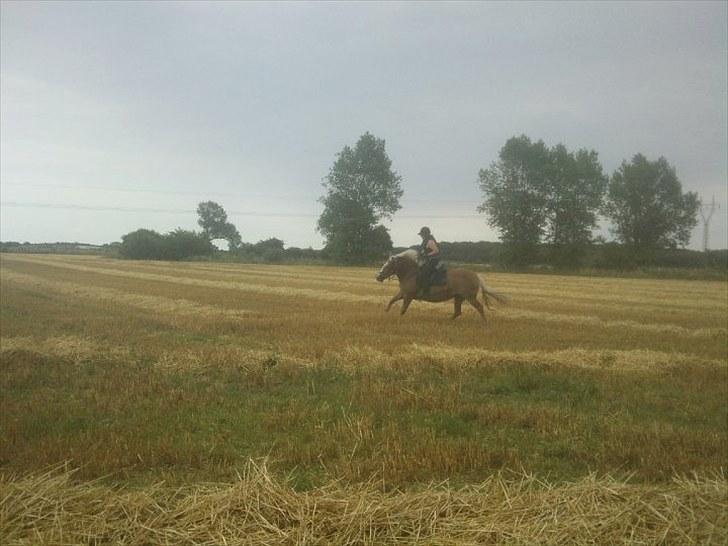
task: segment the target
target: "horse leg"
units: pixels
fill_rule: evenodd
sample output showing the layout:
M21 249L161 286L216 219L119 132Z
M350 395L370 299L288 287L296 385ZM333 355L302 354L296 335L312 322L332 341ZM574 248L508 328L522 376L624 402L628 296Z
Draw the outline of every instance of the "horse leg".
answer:
M400 312L400 316L405 314L412 300L412 299L411 295L407 297L403 297L403 304Z
M387 306L385 311L388 312L393 304L397 301L404 298L401 292L399 292L390 300Z
M450 318L455 319L461 315L461 308L463 300L463 297L457 294L454 298L454 313L452 317Z
M468 298L467 299L468 303L474 307L479 313L483 320L487 322L487 320L484 313L484 309L482 304L477 300L477 294Z

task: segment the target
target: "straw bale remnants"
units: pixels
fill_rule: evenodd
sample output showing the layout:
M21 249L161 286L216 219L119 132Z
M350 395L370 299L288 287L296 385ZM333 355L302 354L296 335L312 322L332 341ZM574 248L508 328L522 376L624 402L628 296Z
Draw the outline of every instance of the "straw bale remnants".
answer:
M297 492L284 480L271 475L264 462L250 461L235 483L198 485L175 489L161 484L138 490L113 488L98 482L74 483L73 472L60 467L44 473L0 477L0 533L8 544L258 544L612 544L725 544L728 537L728 482L725 476L678 478L666 485L638 485L590 475L576 482L553 485L528 475L494 476L477 485L459 488L443 483L406 491L390 491L376 480L353 486L334 481L310 491Z

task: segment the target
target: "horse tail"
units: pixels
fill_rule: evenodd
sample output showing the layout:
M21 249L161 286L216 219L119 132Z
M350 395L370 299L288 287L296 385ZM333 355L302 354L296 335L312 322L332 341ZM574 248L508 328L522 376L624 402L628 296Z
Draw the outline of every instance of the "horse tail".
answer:
M509 299L506 295L496 292L487 287L482 278L478 276L480 287L483 293L483 297L485 304L487 308L491 309L489 301L489 296L498 302L502 304L508 303Z

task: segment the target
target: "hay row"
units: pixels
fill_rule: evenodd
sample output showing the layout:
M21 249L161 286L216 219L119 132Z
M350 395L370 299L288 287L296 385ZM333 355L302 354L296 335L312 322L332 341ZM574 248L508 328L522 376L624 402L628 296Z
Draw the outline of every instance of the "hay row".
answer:
M352 373L380 368L420 368L425 364L436 365L444 370L461 370L500 365L522 365L561 368L581 368L606 370L623 373L636 372L659 372L678 367L728 367L728 360L707 359L693 355L646 350L618 350L573 348L555 351L500 351L480 349L466 349L444 345L410 344L392 353L386 353L368 346L350 346L340 351L330 351L318 359L307 358L288 351L253 350L232 345L217 346L164 352L157 360L157 365L165 368L191 370L209 367L236 367L248 370L262 369L279 364L310 367L325 366Z
M659 334L667 334L695 338L718 338L725 337L728 332L727 328L687 328L679 325L664 323L646 323L633 320L613 320L587 315L577 315L513 309L505 309L502 315L508 318L519 320L532 320L542 322L564 323L576 325L580 327L587 327L638 331Z
M41 290L47 290L75 297L80 297L125 305L157 313L162 313L175 316L221 316L227 318L239 320L248 315L248 311L237 309L226 309L214 306L202 304L183 299L175 299L157 296L135 294L109 288L96 287L63 281L52 281L36 276L4 270L2 274L2 281L35 288Z
M19 350L34 352L46 356L63 358L74 363L78 363L102 357L112 359L129 359L132 351L127 347L103 345L91 339L77 336L67 335L63 336L53 336L43 339L39 339L27 336L0 337L0 352L7 352Z
M198 370L210 367L216 368L235 367L251 371L280 365L312 367L324 365L347 371L356 371L407 366L420 367L424 364L434 364L446 369L463 369L506 364L516 364L553 367L599 369L620 372L659 372L675 367L694 367L699 366L728 367L728 360L705 359L694 355L646 350L621 350L573 348L555 351L500 351L480 349L467 349L444 345L410 344L392 353L386 353L369 346L350 346L340 351L331 351L319 359L312 359L292 352L246 348L230 344L216 344L200 347L165 350L153 355L157 367L172 370ZM63 358L76 363L100 358L131 360L134 352L131 347L102 345L88 338L66 335L40 339L24 336L0 338L0 352L23 350Z
M340 352L327 355L324 360L343 368L358 369L365 367L392 367L405 365L418 366L426 363L439 365L446 369L458 369L507 364L517 364L554 367L603 369L615 371L661 371L672 367L695 366L707 366L724 367L728 366L728 358L724 360L707 359L692 355L646 350L618 350L573 348L554 351L501 351L481 349L467 349L445 345L433 345L411 344L396 353L388 354L373 348L352 346Z
M377 480L355 486L333 481L306 492L295 491L288 482L271 474L264 462L250 461L234 483L194 485L175 489L160 484L134 490L107 486L97 482L75 483L72 472L58 469L43 473L0 477L0 534L8 545L80 544L213 545L329 544L334 545L399 544L545 544L725 544L728 537L728 482L724 476L677 477L672 483L657 485L634 485L608 477L588 476L573 483L554 485L529 475L493 476L479 484L458 489L445 482L410 491L389 491Z

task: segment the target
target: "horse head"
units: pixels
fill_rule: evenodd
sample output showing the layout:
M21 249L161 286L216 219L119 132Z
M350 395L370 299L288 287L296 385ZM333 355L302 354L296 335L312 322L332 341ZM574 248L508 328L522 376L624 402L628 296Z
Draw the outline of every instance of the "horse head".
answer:
M384 264L376 276L377 281L381 282L390 277L396 275L401 271L403 266L407 265L409 261L416 265L417 255L416 251L410 249L395 255L390 256L388 260Z
M376 276L376 280L379 282L382 282L386 279L394 275L396 271L395 260L396 262L396 256L390 256L389 258L383 265Z

